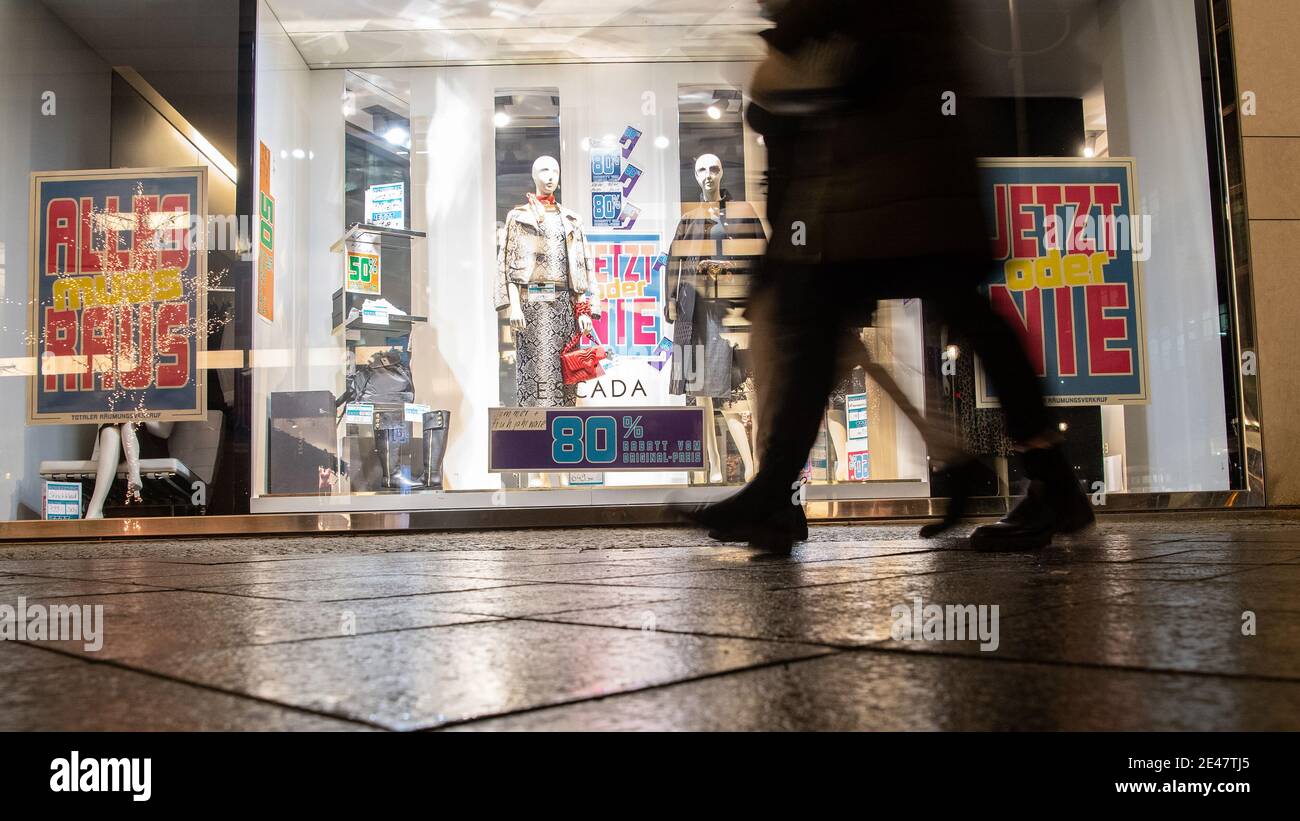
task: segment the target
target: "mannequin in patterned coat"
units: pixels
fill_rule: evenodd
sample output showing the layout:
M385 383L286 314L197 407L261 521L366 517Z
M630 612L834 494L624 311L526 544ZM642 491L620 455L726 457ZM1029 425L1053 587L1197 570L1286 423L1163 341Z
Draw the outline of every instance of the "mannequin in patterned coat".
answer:
M497 310L507 310L510 324L515 334L517 387L520 407L563 407L576 405L574 386L564 386L560 352L579 330L590 335L594 329L590 315L575 316L575 305L586 301L598 315L600 310L591 297L592 285L586 242L578 214L556 203L555 195L560 179L560 166L554 158L543 156L533 164L534 193L529 193L527 203L512 210L508 215L499 263L495 297Z

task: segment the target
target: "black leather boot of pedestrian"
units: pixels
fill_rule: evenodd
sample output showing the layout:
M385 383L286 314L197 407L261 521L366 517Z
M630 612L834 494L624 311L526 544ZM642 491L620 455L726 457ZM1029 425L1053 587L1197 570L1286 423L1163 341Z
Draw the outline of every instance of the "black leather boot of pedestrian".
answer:
M918 534L923 538L934 538L948 531L962 519L966 512L980 476L982 467L978 461L971 457L945 467L943 471L950 489L949 504L941 522L923 525Z
M807 520L803 507L785 499L773 505L757 505L748 489L722 502L701 507L679 507L677 513L687 522L706 529L711 539L722 542L744 542L763 552L789 554L795 543L808 540Z
M1026 475L1031 481L1026 497L1001 522L977 528L971 536L971 546L980 551L1028 551L1047 547L1055 535L1074 533L1093 525L1095 518L1090 502L1081 489L1062 447L1058 446L1031 450L1023 454Z
M744 542L754 549L767 553L790 554L794 544L808 539L808 528L806 516L802 505L782 505L776 513L764 520L710 529L709 534L711 539L724 542Z

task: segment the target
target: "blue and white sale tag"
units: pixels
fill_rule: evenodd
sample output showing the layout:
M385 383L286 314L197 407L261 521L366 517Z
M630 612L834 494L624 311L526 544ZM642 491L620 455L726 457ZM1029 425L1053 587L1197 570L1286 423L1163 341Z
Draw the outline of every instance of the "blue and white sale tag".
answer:
M851 441L868 440L868 397L866 393L859 393L846 395L847 433L847 438Z
M365 403L350 403L345 410L345 422L350 425L358 425L373 426L374 414L374 408L373 404Z
M404 420L422 426L424 414L429 412L432 409L428 405L412 403L404 403Z
M624 206L622 191L592 192L592 226L599 228L617 228L621 226L621 217Z
M363 307L362 314L362 322L365 324L385 326L389 325L389 311L383 306Z
M44 495L44 516L46 520L72 520L81 519L82 484L75 482L46 481Z

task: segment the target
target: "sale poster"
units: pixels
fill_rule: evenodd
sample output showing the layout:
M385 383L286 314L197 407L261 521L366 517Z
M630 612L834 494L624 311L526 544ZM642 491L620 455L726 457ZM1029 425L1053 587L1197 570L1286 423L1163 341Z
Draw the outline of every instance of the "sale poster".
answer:
M275 248L275 200L271 192L272 157L269 148L263 143L259 143L259 187L258 191L259 213L259 238L257 252L257 313L269 322L274 322L275 284L274 252Z
M345 288L348 293L375 295L381 294L380 254L349 250L346 256Z
M993 270L987 292L995 310L1008 319L1022 340L1050 405L1073 406L1147 403L1148 397L1143 318L1142 261L1150 255L1149 220L1138 213L1133 159L1051 159L994 159L981 161L981 189L993 222ZM982 367L977 369L977 402L980 407L997 406L997 398Z
M660 236L656 234L635 235L591 235L587 238L597 297L604 308L603 315L594 319L597 338L613 349L616 358L654 359L661 354L659 347L665 333L664 294L667 259L660 251Z
M489 410L489 469L493 472L654 472L703 470L706 466L704 446L704 410L696 407L602 408L584 407L555 409L535 408L494 408Z
M206 347L206 168L41 172L32 174L30 198L31 344L38 371L29 383L28 423L102 423L135 420L193 420L206 416L205 380L198 372L199 355Z

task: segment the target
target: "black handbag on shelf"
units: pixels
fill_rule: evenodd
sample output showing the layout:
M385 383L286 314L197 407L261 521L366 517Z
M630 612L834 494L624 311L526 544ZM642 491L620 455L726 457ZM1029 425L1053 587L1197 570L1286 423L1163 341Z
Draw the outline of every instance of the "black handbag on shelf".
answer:
M415 395L413 377L407 353L396 349L374 353L367 363L356 366L348 378L347 400L353 402L377 404L400 404L413 402Z

